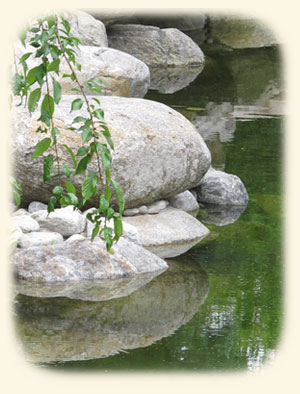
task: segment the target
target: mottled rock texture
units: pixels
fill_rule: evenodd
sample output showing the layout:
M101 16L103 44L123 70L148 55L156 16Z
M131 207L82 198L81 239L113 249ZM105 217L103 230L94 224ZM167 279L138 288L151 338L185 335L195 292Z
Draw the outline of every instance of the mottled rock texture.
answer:
M113 153L112 178L119 182L124 192L127 208L137 207L170 197L198 185L210 165L211 159L210 153L202 138L191 123L183 116L174 110L163 104L148 100L133 98L109 97L101 97L101 105L105 114L105 119L110 131L116 148ZM34 132L38 126L37 119L39 115L38 109L31 118L24 107L15 107L13 118L13 154L15 158L15 176L23 189L22 200L25 204L35 200L47 203L54 184L42 182L43 166L43 157L31 160L36 142L45 137ZM67 143L76 153L81 144L81 134L66 129L72 125L73 116L86 115L85 109L70 114L71 102L78 96L64 95L54 115L54 123L61 130L58 139L58 150L60 157L68 160L71 168L73 164L63 144ZM83 177L74 180L79 194ZM91 206L96 206L97 202L96 198L90 202ZM96 170L95 161L89 168ZM116 202L115 195L111 201Z
M150 67L155 66L183 66L204 64L205 60L204 54L199 47L192 39L176 28L171 28L161 29L157 27L134 24L122 25L112 25L107 31L109 44L110 47L124 51L140 59Z

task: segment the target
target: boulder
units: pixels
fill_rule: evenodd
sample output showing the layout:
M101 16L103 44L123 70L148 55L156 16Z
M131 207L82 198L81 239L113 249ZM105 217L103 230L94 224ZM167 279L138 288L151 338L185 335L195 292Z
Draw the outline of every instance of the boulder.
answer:
M149 252L140 246L121 237L119 242L113 246L111 255L106 250L105 243L99 239L92 242L89 240L83 240L77 243L75 248L73 243L61 243L45 246L34 246L16 250L14 256L16 277L22 279L33 281L41 281L50 283L61 282L74 282L90 280L116 279L151 272L162 271L166 269L167 265L163 260Z
M174 257L184 253L197 243L199 242L209 234L209 230L199 221L192 216L185 212L174 208L168 208L154 215L141 215L123 218L123 221L132 225L137 229L140 237L142 246L162 258Z
M72 12L64 13L65 18L69 21L71 28L71 34L76 37L80 39L83 45L86 45L100 47L107 47L108 43L107 38L105 26L102 22L96 19L91 15L85 12L81 11L77 11L72 10Z
M206 204L210 204L221 205L225 206L238 205L244 206L248 204L249 198L247 191L243 183L239 177L235 175L229 174L210 168L199 184L195 189L197 193L197 197L199 202Z
M77 60L81 65L81 71L76 72L81 85L90 79L96 77L102 80L105 86L102 90L104 95L108 95L128 97L144 97L150 85L150 70L142 61L124 52L110 48L86 46L80 46L77 56ZM77 84L69 79L63 78L58 78L54 72L53 76L61 83L63 93L74 94L72 91L73 88L78 88ZM62 62L61 67L61 75L66 74L70 72L66 62ZM95 92L91 92L86 89L85 93L95 95Z
M38 211L32 214L32 218L34 218L39 224L41 228L49 231L53 231L57 232L63 236L66 237L83 232L86 226L86 217L78 211L73 209L73 206L66 206L68 207L56 209L48 215L48 212L44 210Z
M146 99L113 97L101 97L101 105L105 113L105 119L114 141L115 149L113 153L112 176L122 187L126 201L126 208L137 207L170 197L174 195L197 186L210 165L211 159L210 153L202 138L191 123L182 115L166 105ZM15 159L15 176L23 189L22 200L25 204L35 200L47 203L55 183L42 183L43 165L43 156L31 161L36 143L46 135L34 132L38 126L37 118L39 114L38 110L30 117L26 109L22 107L15 107L13 112L13 152ZM58 150L61 160L67 160L72 168L72 161L63 144L68 144L75 153L81 145L81 137L79 133L68 129L72 124L73 117L78 115L87 116L84 107L79 111L70 112L71 102L79 96L64 95L54 114L54 121L60 132L58 139ZM72 180L80 194L83 175ZM97 206L98 202L96 198L90 200L90 206ZM97 171L96 163L92 162L88 168ZM116 198L113 194L112 203L116 203Z
M215 15L209 15L209 33L208 40L222 44L233 49L256 48L272 46L277 44L277 41L273 33L269 29L269 28L259 21L245 16Z
M22 235L19 239L18 244L21 248L30 249L33 247L37 247L37 251L42 246L47 246L52 247L57 244L59 243L63 243L63 236L60 234L56 232L52 232L46 231L43 232L39 231L32 231L34 232L27 233Z
M162 29L152 26L146 26L135 24L124 25L118 24L110 27L107 32L108 35L109 47L121 50L134 56L146 63L150 68L154 66L184 66L193 65L198 66L205 63L205 59L204 55L199 47L193 40L176 28L170 28Z

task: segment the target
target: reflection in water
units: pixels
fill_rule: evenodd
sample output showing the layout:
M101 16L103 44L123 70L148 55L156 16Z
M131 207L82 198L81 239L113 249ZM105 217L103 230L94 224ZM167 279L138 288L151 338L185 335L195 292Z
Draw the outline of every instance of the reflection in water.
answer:
M233 223L238 220L241 215L246 209L247 205L241 206L242 205L224 206L209 204L205 204L203 208L199 217L201 222L209 224L213 224L217 226L225 226Z
M83 360L107 357L121 352L126 349L134 349L148 346L160 339L168 336L192 318L206 298L209 290L209 285L206 273L196 264L191 263L183 266L175 261L168 261L169 269L164 273L139 290L126 297L102 302L91 302L67 299L68 298L41 299L18 295L16 299L17 325L17 332L29 359L38 362L45 362L75 360Z
M156 90L161 93L167 94L171 94L184 88L194 81L201 72L203 70L204 64L199 66L181 67L150 67L151 77L151 84L150 89Z

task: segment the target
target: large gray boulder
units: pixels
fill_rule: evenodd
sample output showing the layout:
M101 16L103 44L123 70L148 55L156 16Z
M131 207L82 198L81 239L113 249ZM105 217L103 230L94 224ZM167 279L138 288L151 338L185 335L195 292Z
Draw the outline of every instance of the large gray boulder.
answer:
M238 205L243 206L247 205L249 198L247 191L243 183L239 177L235 175L227 173L210 168L199 184L195 190L197 194L197 198L199 202L206 204L210 204L221 205L225 206Z
M101 105L105 113L105 119L111 133L115 146L113 154L112 178L119 182L124 192L127 208L136 207L170 197L198 185L210 165L211 159L210 153L202 138L191 123L179 113L163 104L145 99L113 97L101 97ZM40 135L35 132L38 125L36 119L39 115L38 110L30 117L26 109L22 107L15 107L13 117L13 152L15 159L15 176L23 189L22 200L25 204L36 200L46 203L52 191L54 183L42 183L43 165L43 157L31 160L35 145L45 134ZM70 114L71 103L77 96L66 95L62 99L54 114L55 125L61 130L58 139L58 151L61 159L67 159L72 167L72 162L63 144L67 143L76 153L81 144L81 138L80 134L67 129L72 123L73 117L80 115L87 115L84 109ZM75 177L74 181L79 193L83 177ZM89 203L94 207L98 204L97 197ZM95 162L89 166L96 171L97 166ZM112 201L116 202L115 195Z
M81 70L76 73L81 84L83 84L92 78L96 77L102 80L105 86L102 90L103 95L108 95L128 97L144 97L147 92L150 85L150 70L142 61L124 52L110 48L87 46L80 46L77 56L77 61L82 65ZM71 89L78 88L77 84L69 79L61 78L58 79L55 73L53 75L61 84L63 93L74 94ZM70 71L66 63L62 61L61 68L61 75L70 73ZM85 93L95 95L95 92L91 92L87 89Z
M108 43L107 38L105 26L102 22L96 19L91 15L85 12L76 10L72 10L71 12L67 12L63 13L66 18L70 24L71 28L71 34L80 39L83 45L95 46L100 47L107 47Z
M105 243L99 239L92 242L89 240L78 241L75 248L73 243L60 243L44 246L35 246L24 248L16 249L14 255L15 273L17 278L30 281L41 281L47 283L64 283L112 279L117 279L125 277L131 277L140 274L165 270L168 266L163 260L138 245L120 237L119 242L113 246L113 253L109 254L106 250Z
M131 24L127 25L120 24L111 26L107 32L108 36L109 46L113 48L121 50L134 56L146 63L150 68L154 66L184 66L193 65L198 66L205 63L205 57L198 45L193 42L193 40L179 30L174 28L161 29L157 27Z
M142 246L157 255L163 258L168 258L177 256L184 253L197 243L199 242L209 234L209 230L197 219L185 212L175 208L167 208L157 214L151 215L147 214L123 218L123 221L132 225L138 230Z

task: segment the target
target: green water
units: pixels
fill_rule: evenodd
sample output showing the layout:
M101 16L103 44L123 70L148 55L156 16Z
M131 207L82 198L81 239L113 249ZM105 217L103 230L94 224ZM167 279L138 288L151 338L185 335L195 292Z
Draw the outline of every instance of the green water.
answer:
M122 371L196 371L255 370L276 356L280 342L283 319L284 277L282 246L282 147L284 129L277 103L282 99L278 89L281 85L279 55L273 48L214 55L208 58L208 66L191 85L171 95L149 92L147 97L175 107L192 121L211 114L207 103L213 103L213 108L219 120L219 129L226 123L225 139L219 134L208 137L207 143L211 150L214 167L240 176L248 191L251 200L244 212L232 224L224 225L210 220L206 207L201 207L198 217L211 231L208 237L185 254L170 261L170 269L129 296L99 303L64 299L40 299L18 295L16 301L18 335L28 355L45 368L61 371L88 371L99 372ZM218 105L229 102L234 114L220 113ZM274 92L270 97L270 84Z

